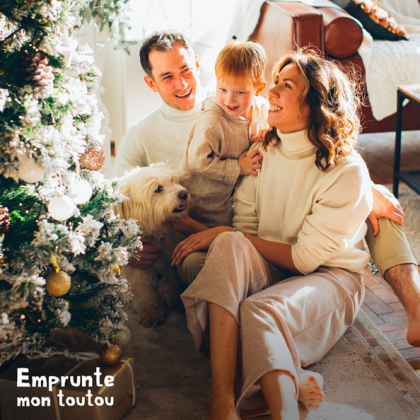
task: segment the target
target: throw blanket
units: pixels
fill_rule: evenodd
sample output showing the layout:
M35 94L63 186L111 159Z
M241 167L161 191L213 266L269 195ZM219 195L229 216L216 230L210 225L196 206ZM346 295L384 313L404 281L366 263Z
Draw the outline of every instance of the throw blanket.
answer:
M420 84L420 6L418 0L375 0L379 5L392 14L398 23L404 26L409 35L410 41L381 41L377 40L371 41L370 35L365 32L364 42L359 50L366 70L366 84L373 115L376 120L380 120L396 112L397 87L401 85Z
M367 88L373 114L376 120L380 120L396 112L396 103L397 89L399 85L420 84L420 6L418 0L375 0L379 5L392 14L398 23L403 25L409 34L410 41L385 41L373 40L369 33L364 30L364 40L359 50L366 70L366 76ZM258 22L261 7L265 0L239 0L236 4L236 8L231 23L228 36L228 41L232 40L233 34L240 40L247 40L254 30ZM302 0L302 2L314 7L339 7L328 0Z

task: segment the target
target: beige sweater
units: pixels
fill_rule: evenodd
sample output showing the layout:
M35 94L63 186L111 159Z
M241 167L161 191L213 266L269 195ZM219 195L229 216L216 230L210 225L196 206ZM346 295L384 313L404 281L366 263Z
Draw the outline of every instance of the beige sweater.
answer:
M267 128L267 118L268 108L266 100L260 97L256 97L253 104L253 116L251 124L245 118L228 116L218 104L215 99L210 99L206 104L204 110L190 134L186 152L179 168L180 183L187 188L193 198L193 205L190 211L191 217L209 226L231 225L233 214L233 205L232 192L240 174L239 156L251 146L250 136L257 134L260 129Z
M258 177L247 176L243 178L237 187L235 195L234 224L239 230L256 235L264 239L292 245L292 258L297 269L304 274L312 272L320 266L340 267L352 271L359 271L368 263L369 255L363 249L363 239L366 232L365 221L372 207L372 195L370 179L365 163L356 152L339 160L323 172L315 166L316 147L310 143L305 130L296 133L286 134L278 132L281 142L278 146L269 146L264 152L261 142L255 145L263 156L263 164Z

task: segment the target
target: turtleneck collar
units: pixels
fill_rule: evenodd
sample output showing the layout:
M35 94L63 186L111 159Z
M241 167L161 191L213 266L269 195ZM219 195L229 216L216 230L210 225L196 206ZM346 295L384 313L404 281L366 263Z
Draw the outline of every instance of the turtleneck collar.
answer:
M284 154L289 156L293 156L297 158L301 158L306 157L312 155L317 151L317 147L312 144L309 139L306 129L300 131L289 133L283 133L277 128L277 134L281 140L280 145L281 149Z
M196 106L190 110L186 111L179 110L174 108L170 106L164 102L161 106L161 110L163 114L167 119L175 121L189 121L194 119L198 117L200 113L201 102L197 100Z

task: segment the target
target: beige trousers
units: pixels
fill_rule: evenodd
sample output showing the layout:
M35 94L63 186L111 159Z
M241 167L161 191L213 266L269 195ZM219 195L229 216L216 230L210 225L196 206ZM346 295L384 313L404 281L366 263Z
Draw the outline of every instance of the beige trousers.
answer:
M413 264L418 265L412 253L405 234L402 227L396 223L384 218L378 220L380 228L379 233L376 237L373 234L373 230L370 222L368 219L367 222L368 230L365 239L374 262L382 276L384 276L385 271L395 266L403 264Z
M236 319L240 325L240 349L239 360L242 360L242 377L238 394L237 405L241 416L248 417L267 413L267 408L258 384L259 379L266 373L273 370L282 370L290 373L298 387L296 370L301 366L307 366L320 360L340 338L356 316L364 297L363 275L336 268L322 268L306 276L295 276L285 279L286 275L266 262L252 244L240 233L227 232L218 236L208 251L206 262L196 279L181 296L186 310L188 326L198 349L207 354L208 310L208 303L212 302L228 310Z

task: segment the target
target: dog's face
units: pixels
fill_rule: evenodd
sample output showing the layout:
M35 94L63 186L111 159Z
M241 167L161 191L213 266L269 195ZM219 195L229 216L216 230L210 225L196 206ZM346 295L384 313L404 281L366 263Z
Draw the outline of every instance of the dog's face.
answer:
M191 200L187 190L179 184L176 174L165 164L155 164L148 167L136 168L127 173L124 177L124 184L122 188L122 193L130 199L123 202L121 208L121 214L124 219L132 218L137 220L145 235L148 235L162 230L170 220L176 217L182 217L184 213L188 211Z

